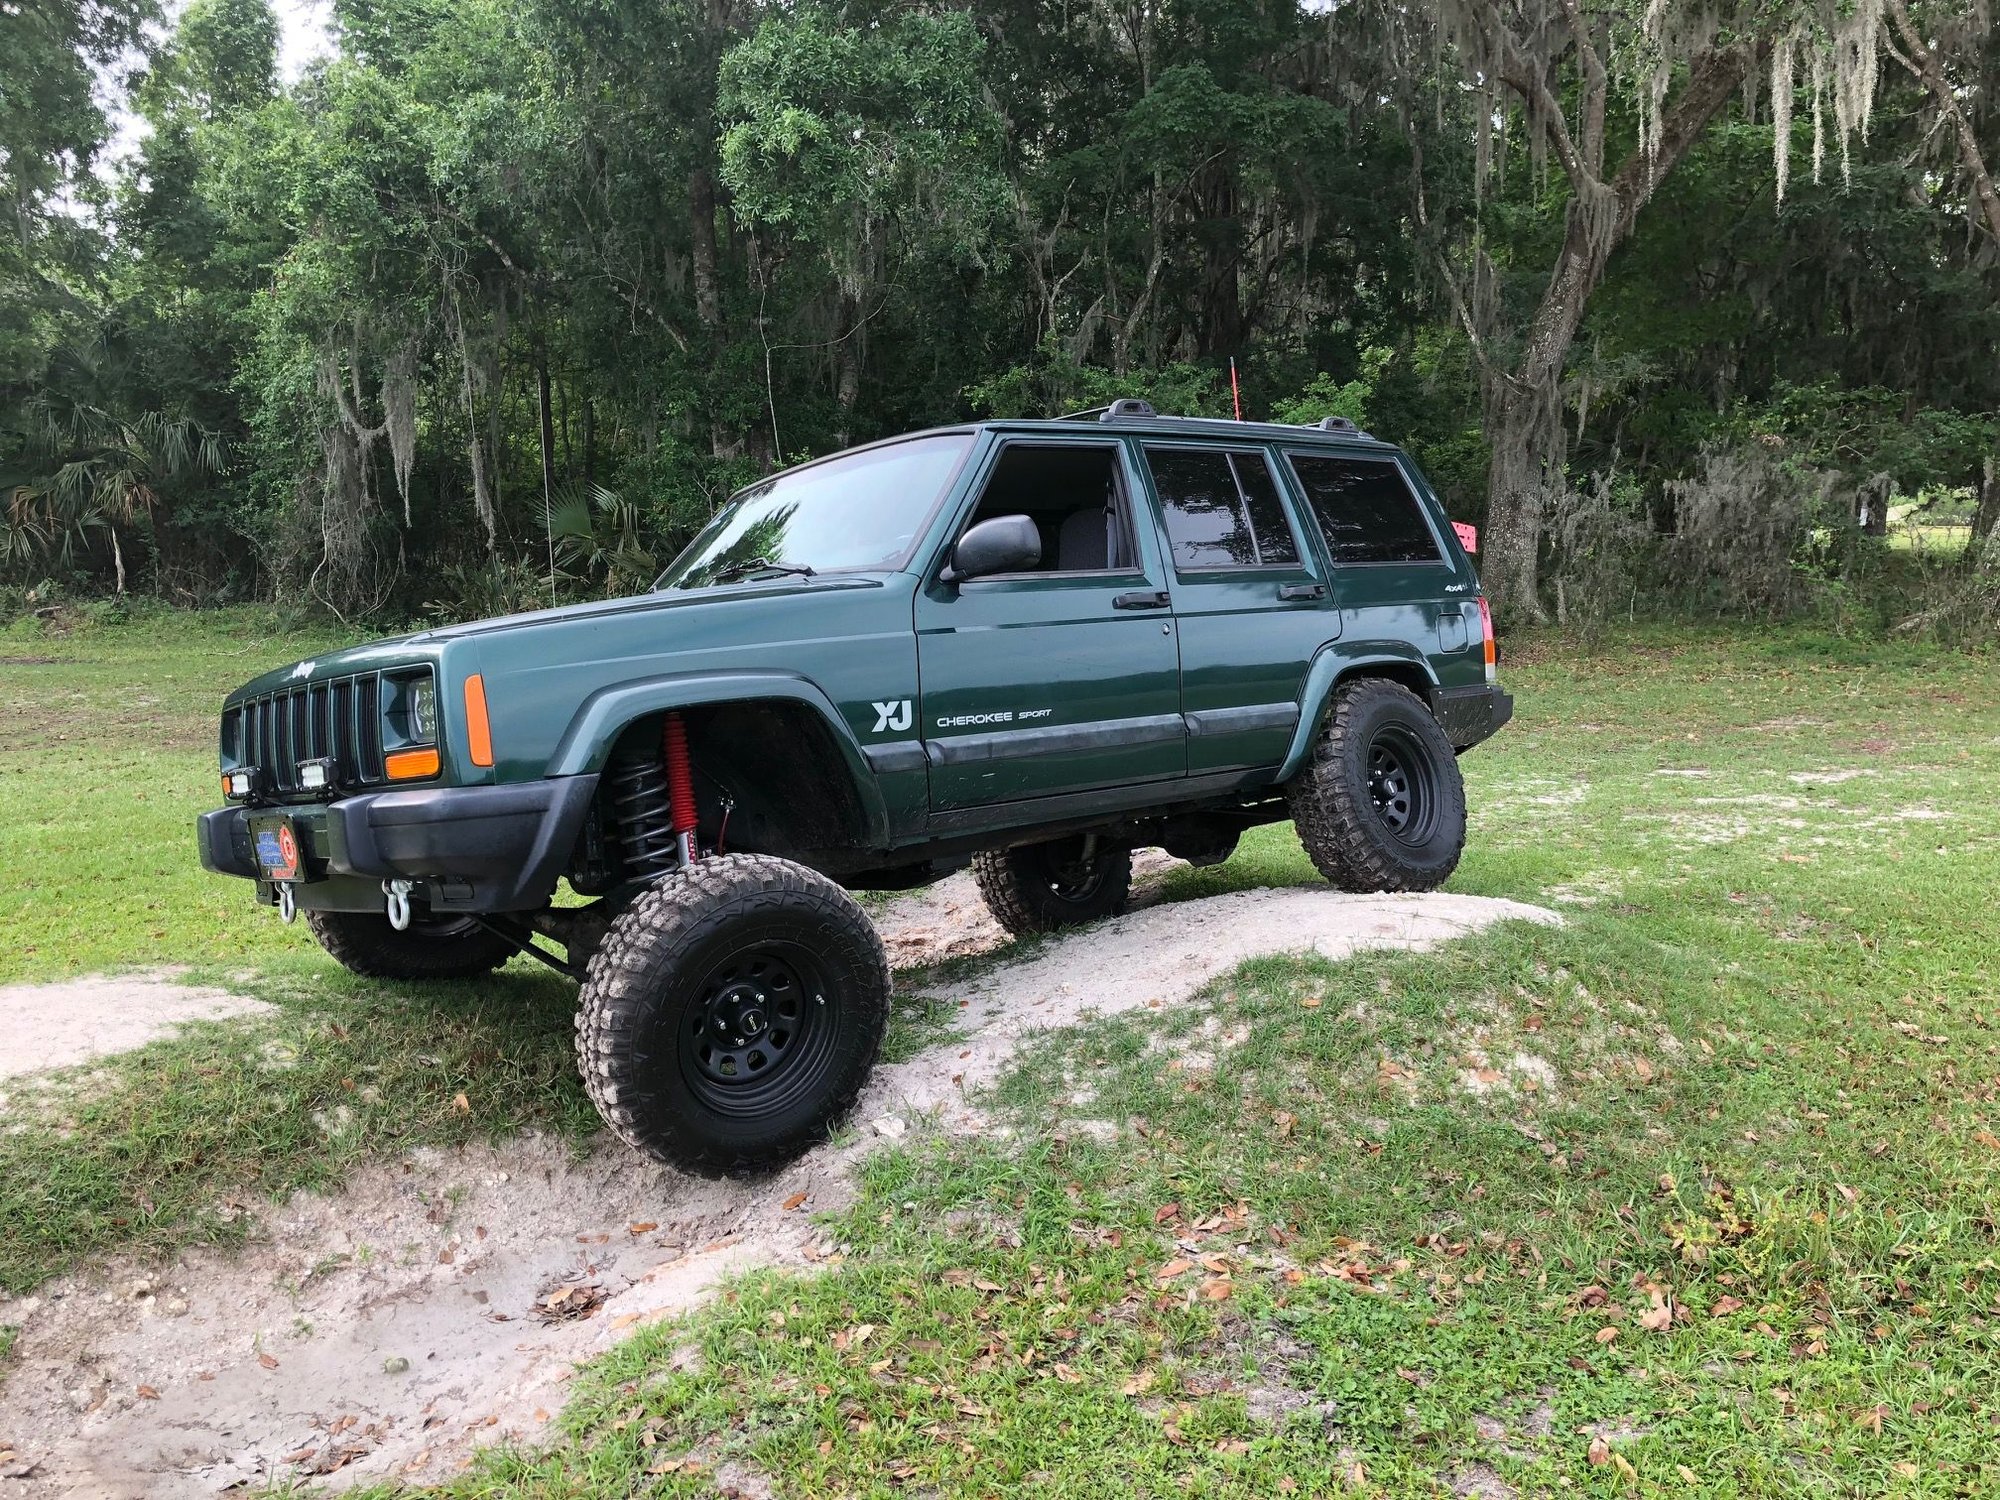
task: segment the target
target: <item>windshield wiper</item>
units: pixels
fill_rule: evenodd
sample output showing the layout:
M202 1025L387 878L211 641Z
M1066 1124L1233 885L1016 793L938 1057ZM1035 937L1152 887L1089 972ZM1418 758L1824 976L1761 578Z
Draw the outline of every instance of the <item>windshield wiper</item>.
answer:
M762 573L808 577L816 576L816 570L807 565L778 562L760 557L729 564L718 570L710 580L715 583L727 582L754 573Z

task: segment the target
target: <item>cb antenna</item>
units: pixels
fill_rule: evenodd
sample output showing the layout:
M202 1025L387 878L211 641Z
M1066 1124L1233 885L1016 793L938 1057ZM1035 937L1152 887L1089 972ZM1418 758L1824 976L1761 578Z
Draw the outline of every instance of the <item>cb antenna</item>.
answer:
M1229 363L1235 415L1235 419L1240 423L1243 419L1240 389L1235 358L1231 355Z

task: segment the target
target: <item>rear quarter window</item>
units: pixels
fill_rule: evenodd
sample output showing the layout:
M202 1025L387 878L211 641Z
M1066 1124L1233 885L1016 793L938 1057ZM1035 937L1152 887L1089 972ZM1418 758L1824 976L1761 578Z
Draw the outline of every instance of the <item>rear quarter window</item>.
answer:
M1436 537L1401 469L1393 460L1336 455L1291 453L1286 456L1336 563L1426 563L1442 561Z

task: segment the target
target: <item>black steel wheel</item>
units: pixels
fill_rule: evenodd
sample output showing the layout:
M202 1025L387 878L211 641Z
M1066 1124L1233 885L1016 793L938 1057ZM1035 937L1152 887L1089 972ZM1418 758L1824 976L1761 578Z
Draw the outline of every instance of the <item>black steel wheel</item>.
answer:
M706 859L642 894L616 920L586 970L577 1024L579 1063L586 1088L607 1124L628 1143L661 1160L711 1175L774 1166L820 1140L851 1107L877 1055L887 1020L890 986L886 956L873 926L845 890L805 867L761 855Z
M364 977L404 980L445 980L483 977L505 964L515 951L511 944L467 915L433 914L423 907L412 907L410 926L399 933L383 913L306 911L308 927L325 950L348 970Z
M1310 761L1286 788L1300 841L1317 869L1338 888L1353 891L1426 891L1441 885L1457 866L1466 835L1464 786L1452 746L1423 700L1398 683L1380 678L1361 678L1340 686Z
M1018 936L1076 925L1123 912L1128 901L1132 866L1130 847L1094 835L1076 836L977 854L972 869L984 901L1003 926Z

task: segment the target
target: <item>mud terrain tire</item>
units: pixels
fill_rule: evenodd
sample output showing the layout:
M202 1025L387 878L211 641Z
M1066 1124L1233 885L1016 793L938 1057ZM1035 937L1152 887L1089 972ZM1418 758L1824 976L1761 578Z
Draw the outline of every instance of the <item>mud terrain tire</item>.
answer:
M879 1053L891 1003L887 954L872 924L847 892L814 871L775 857L735 855L706 859L642 894L616 919L586 969L577 1021L578 1060L585 1088L607 1125L628 1144L662 1161L708 1176L773 1167L826 1138L831 1127L851 1109Z
M1088 865L1082 863L1083 837L1068 838L975 854L971 867L984 901L1000 924L1016 936L1047 932L1116 915L1125 909L1129 896L1133 857L1129 848L1101 841Z
M307 925L325 950L348 970L364 977L398 980L451 980L483 977L505 964L515 951L510 943L466 916L434 916L413 910L410 928L400 933L391 926L386 915L366 912L306 911Z
M1362 678L1341 687L1308 763L1285 787L1300 841L1315 867L1337 888L1353 892L1434 890L1449 877L1459 861L1467 834L1464 784L1452 746L1423 701L1405 687L1383 678Z

